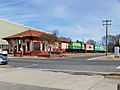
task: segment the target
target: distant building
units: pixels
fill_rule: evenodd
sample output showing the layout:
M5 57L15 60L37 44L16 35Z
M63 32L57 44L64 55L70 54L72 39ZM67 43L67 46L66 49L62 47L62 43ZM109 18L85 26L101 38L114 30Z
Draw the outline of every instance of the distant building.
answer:
M22 50L22 54L36 55L37 54L46 54L50 51L53 52L57 52L61 53L66 52L67 47L68 49L68 43L71 41L65 38L57 38L57 41L52 45L50 46L52 47L47 48L47 40L43 39L43 40L40 39L40 35L42 38L43 33L44 34L46 33L41 31L35 30L30 30L29 28L29 30L19 33L6 37L2 38L7 41L9 45L9 53L21 53Z
M5 44L9 44L4 40L1 39L4 37L5 37L18 33L25 31L29 29L31 29L31 28L26 26L14 23L7 20L1 19L0 20L0 45Z
M7 37L5 36L16 34L14 33L19 33L20 31L24 31L30 28L19 24L18 24L8 21L9 20L0 19L0 48L4 50L8 50L7 51L9 50L9 46L7 42L4 40L2 40L2 37Z

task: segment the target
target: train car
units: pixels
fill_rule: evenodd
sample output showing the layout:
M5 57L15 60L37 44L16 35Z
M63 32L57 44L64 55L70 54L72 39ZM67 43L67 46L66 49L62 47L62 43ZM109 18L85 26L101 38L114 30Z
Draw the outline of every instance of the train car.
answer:
M85 48L85 52L93 52L94 50L94 45L90 44L84 44Z
M85 48L84 47L84 42L78 41L74 42L69 43L68 48L68 52L84 52Z
M106 46L105 46L98 44L93 44L95 45L89 44L85 44L84 42L80 41L75 41L77 42L73 42L69 43L68 47L67 52L79 52L77 53L82 52L106 52Z
M106 46L98 45L100 44L95 44L94 47L94 52L106 52Z

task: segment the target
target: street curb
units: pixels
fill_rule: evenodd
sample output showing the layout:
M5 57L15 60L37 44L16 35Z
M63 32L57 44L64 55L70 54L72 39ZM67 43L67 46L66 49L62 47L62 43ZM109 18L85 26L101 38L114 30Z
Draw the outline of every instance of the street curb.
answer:
M38 70L45 71L53 72L60 73L58 72L65 73L66 73L74 75L74 74L81 75L85 75L83 74L87 75L85 74L96 75L102 75L102 76L106 75L110 73L113 73L111 72L102 72L88 71L82 71L70 70L66 70L52 69L40 69ZM27 69L29 69L28 67Z
M0 68L17 68L14 66L4 65L0 65Z
M105 77L103 78L114 79L120 79L120 73L116 72L101 72L87 71L80 71L70 70L66 70L52 69L39 69L40 71L47 72L61 73L64 73L72 75L84 75L88 76L99 75ZM30 69L28 68L22 68L18 67L20 68L15 68L18 69Z

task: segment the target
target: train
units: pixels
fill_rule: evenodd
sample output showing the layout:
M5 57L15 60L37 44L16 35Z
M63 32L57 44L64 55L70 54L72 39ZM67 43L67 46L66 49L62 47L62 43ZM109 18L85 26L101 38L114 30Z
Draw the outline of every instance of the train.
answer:
M79 53L84 52L82 53L87 52L89 53L90 52L102 52L100 53L105 52L106 52L106 46L105 46L98 44L88 44L81 41L76 41L74 42L70 42L68 46L67 52L78 52Z

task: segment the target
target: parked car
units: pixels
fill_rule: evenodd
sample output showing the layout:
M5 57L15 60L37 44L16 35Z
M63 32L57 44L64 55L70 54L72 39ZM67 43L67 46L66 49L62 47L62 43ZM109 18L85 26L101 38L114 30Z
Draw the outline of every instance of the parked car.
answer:
M0 55L7 56L8 54L7 50L1 49L0 50Z
M7 64L9 60L7 56L0 55L0 64Z

